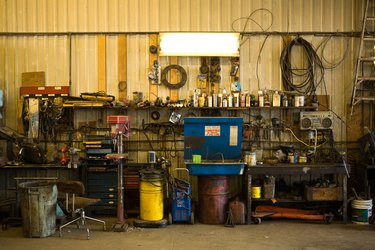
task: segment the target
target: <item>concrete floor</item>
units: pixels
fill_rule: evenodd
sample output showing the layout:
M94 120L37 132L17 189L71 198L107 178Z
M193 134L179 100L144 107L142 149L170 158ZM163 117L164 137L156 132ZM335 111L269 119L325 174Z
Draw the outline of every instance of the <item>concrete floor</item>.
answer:
M127 232L113 232L110 227L116 222L116 218L104 218L107 222L107 231L101 231L101 227L96 224L90 224L90 239L86 240L86 231L72 226L64 230L63 237L59 237L58 231L52 236L41 238L26 238L22 236L22 227L11 226L5 231L0 231L0 249L25 250L63 249L76 250L110 250L125 249L129 250L136 249L165 249L169 250L182 249L300 249L308 250L327 249L375 249L375 226L371 225L344 224L336 221L329 225L318 222L312 222L289 220L267 220L258 225L238 225L233 228L220 225L208 225L196 223L195 225L183 224L175 224L162 228L137 228L130 226Z

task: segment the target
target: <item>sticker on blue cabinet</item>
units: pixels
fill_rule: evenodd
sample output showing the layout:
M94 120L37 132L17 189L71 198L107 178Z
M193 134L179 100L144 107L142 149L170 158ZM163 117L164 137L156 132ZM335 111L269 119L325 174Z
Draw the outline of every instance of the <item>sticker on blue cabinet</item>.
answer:
M237 146L238 144L238 126L230 126L230 136L229 145L232 146Z

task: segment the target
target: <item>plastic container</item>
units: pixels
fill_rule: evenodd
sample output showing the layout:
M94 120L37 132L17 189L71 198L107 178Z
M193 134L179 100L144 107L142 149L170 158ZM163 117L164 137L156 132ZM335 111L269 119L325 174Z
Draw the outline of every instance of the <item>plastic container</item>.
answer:
M246 224L245 223L245 216L246 212L245 210L245 206L244 202L243 202L238 199L235 200L230 202L229 205L229 209L232 211L234 223L240 225Z
M372 200L353 200L351 204L352 206L352 222L356 224L368 224L369 222L369 218L371 217L372 213Z
M56 185L45 181L34 181L30 182L26 182L19 184L20 202L24 237L32 238L35 237L39 238L42 237L46 237L54 234L56 225L56 213L57 191Z
M269 199L273 199L275 195L275 177L273 176L266 176L266 178L263 183L263 198Z

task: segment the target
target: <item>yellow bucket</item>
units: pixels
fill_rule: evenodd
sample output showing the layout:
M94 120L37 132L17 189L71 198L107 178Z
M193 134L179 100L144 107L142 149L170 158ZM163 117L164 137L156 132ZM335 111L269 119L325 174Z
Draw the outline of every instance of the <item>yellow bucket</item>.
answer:
M251 197L254 198L261 198L261 187L259 186L255 186L251 188Z
M163 182L162 178L154 178L142 177L140 183L140 219L148 221L155 221L162 220L164 216L163 215Z

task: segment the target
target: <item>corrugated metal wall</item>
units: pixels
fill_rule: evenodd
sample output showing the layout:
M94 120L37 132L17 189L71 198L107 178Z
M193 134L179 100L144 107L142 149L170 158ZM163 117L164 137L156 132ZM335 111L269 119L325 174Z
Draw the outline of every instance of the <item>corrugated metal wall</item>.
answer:
M0 0L0 32L4 32L0 38L0 87L5 90L6 106L6 125L16 128L20 121L12 114L20 114L20 98L18 92L21 81L21 73L31 71L45 71L47 85L68 85L71 76L71 94L77 96L82 92L98 92L98 36L94 34L83 34L87 32L106 32L106 86L108 93L117 96L118 72L118 34L108 34L108 32L131 32L127 37L127 70L128 96L134 91L143 91L147 99L148 93L144 86L148 84L147 77L149 66L149 39L148 32L172 31L232 31L232 27L239 32L255 32L264 30L282 32L348 32L360 30L364 4L364 0L197 0L15 0ZM284 44L281 36L275 35L268 37L261 52L266 35L246 36L241 49L241 81L245 90L255 91L259 88L282 89L279 61ZM350 101L358 43L358 38L333 37L328 43L323 52L329 62L337 62L345 55L344 61L336 68L325 71L325 80L332 107L339 116L346 118L346 106ZM200 61L196 58L180 58L179 62L189 73L188 84L178 91L181 97L187 97L195 81L195 76L199 71ZM222 86L229 86L229 62L223 60ZM328 36L312 36L302 36L316 47ZM72 36L61 34L50 34L54 32L81 32ZM167 96L168 90L162 86L158 89L161 96ZM168 58L161 58L160 62L163 67L169 64ZM318 90L318 94L326 94L325 88L321 86ZM8 32L26 32L31 34L9 34ZM345 53L347 42L349 50ZM257 62L260 51L259 64Z

